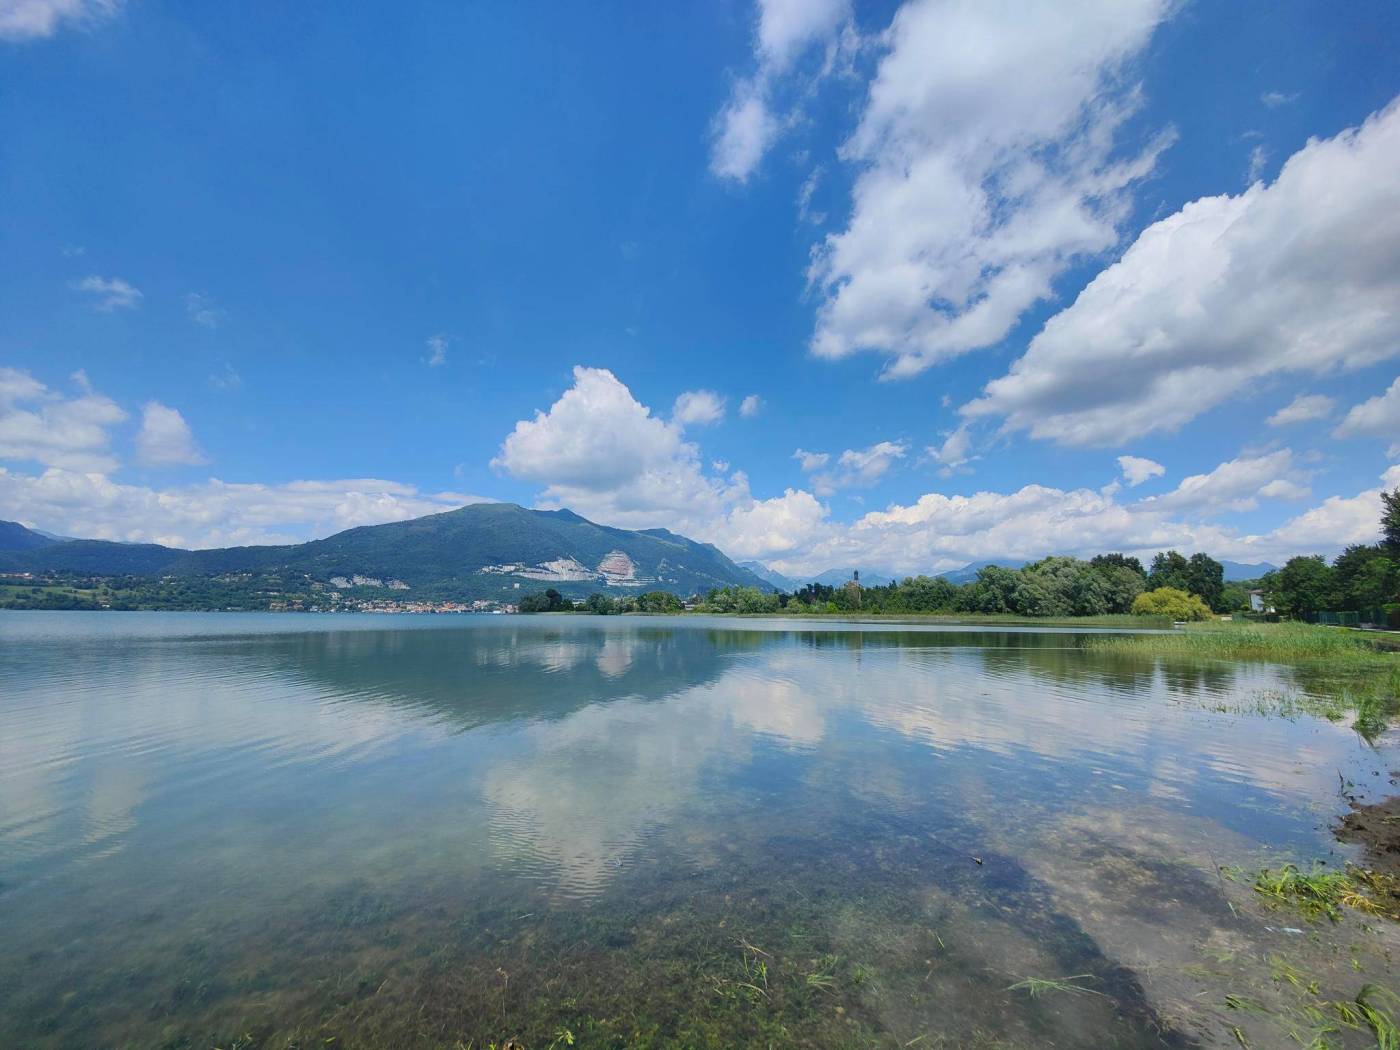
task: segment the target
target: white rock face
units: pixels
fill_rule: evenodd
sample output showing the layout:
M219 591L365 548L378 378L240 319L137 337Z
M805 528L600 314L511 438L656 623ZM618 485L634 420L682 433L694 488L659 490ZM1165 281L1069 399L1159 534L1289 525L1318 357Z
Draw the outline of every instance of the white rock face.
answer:
M559 558L529 566L517 563L510 563L486 566L478 571L484 574L507 575L545 582L596 582L607 586L624 587L639 587L654 581L637 575L636 565L627 554L619 550L610 551L600 562L596 570L590 569L572 557Z
M490 566L483 568L481 572L515 575L528 579L552 582L574 582L594 580L598 578L597 574L572 558L559 558L532 566L512 565Z

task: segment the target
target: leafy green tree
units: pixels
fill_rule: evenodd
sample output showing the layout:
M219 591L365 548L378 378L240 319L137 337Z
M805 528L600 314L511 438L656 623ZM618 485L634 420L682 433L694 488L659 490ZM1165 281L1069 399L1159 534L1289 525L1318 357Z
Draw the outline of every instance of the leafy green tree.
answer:
M584 607L590 612L599 615L612 615L618 612L617 602L606 594L599 592L588 596Z
M1096 558L1089 563L1104 584L1107 607L1106 611L1112 613L1128 613L1136 597L1144 590L1146 575L1137 559L1124 559L1128 564ZM1122 556L1106 556L1112 558Z
M517 606L524 613L532 613L560 611L572 608L572 604L565 600L555 588L550 588L542 593L538 592L522 596Z
M1030 564L1019 570L1012 611L1029 616L1082 616L1103 614L1109 610L1109 594L1102 576L1091 564L1072 557L1052 556Z
M1195 553L1189 559L1186 573L1189 592L1198 595L1214 610L1219 611L1224 608L1223 601L1224 582L1222 565L1204 553Z
M945 578L922 576L907 578L897 585L891 598L891 603L897 606L897 611L924 612L952 611L956 608L960 588Z
M1169 617L1174 621L1200 621L1211 619L1211 610L1200 597L1177 588L1161 587L1144 592L1135 599L1131 610L1134 615L1152 615Z
M727 587L713 590L708 594L702 605L703 610L708 612L752 614L776 612L780 607L778 595L771 593L765 593L754 587Z
M1281 614L1295 618L1306 618L1320 611L1335 609L1341 604L1334 572L1321 556L1299 556L1291 559L1280 569L1265 576L1264 581L1267 598Z
M1016 611L1016 593L1019 581L1017 571L998 566L987 566L978 570L976 581L964 587L965 595L962 611L989 613L1004 613Z
M1053 574L1022 571L1013 594L1011 611L1025 616L1062 617L1071 615L1072 611L1067 594L1058 585Z
M1232 581L1224 584L1220 608L1216 611L1229 612L1247 610L1249 606L1249 588L1240 581Z
M1175 550L1157 553L1152 560L1147 582L1148 588L1155 589L1167 587L1189 592L1190 574L1190 565L1188 560Z
M636 600L638 611L650 613L673 613L682 611L682 602L678 597L668 592L660 591L652 591L639 595Z
M1381 522L1381 527L1384 545L1394 554L1400 554L1400 486L1389 492L1382 491L1381 496L1383 506Z
M1109 553L1094 556L1090 561L1091 565L1097 569L1104 569L1116 567L1129 569L1144 580L1147 574L1138 558L1120 553Z
M1332 565L1342 608L1359 611L1375 609L1395 599L1400 587L1400 551L1393 555L1383 544L1357 545L1347 547L1334 561Z

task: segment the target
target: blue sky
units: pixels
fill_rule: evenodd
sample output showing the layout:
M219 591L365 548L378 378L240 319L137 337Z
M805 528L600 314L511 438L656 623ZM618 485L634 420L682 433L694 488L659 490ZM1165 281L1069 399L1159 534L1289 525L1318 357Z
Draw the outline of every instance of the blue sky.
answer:
M795 572L851 563L900 571L935 570L986 557L1175 546L1248 561L1331 551L1374 536L1380 486L1400 484L1400 65L1400 10L1390 3L948 2L860 5L824 0L675 5L293 5L179 5L140 0L0 0L0 515L55 532L196 545L299 539L488 498L560 507L626 527L664 525Z

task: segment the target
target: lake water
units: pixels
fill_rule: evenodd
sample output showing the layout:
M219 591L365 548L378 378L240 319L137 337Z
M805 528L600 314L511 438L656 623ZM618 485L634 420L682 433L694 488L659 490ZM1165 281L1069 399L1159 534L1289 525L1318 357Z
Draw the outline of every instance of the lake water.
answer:
M1391 933L1270 912L1218 867L1344 857L1328 832L1348 780L1360 794L1381 794L1397 754L1390 737L1371 747L1345 725L1256 714L1262 702L1294 687L1288 670L1262 665L1165 665L1086 652L1077 633L685 618L313 616L221 614L0 613L0 1045L176 1047L517 1046L819 1046L1122 1047L1218 1045L1288 1045L1292 999L1277 960L1319 977L1323 993L1349 998L1363 982L1390 984ZM1242 1012L1224 997L1245 992L1269 1008ZM1340 1031L1333 1045L1369 1045L1364 1033Z

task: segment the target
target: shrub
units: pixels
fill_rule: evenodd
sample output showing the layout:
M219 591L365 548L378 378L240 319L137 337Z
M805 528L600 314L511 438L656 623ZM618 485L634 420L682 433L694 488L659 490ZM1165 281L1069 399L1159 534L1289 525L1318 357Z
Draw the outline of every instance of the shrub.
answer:
M1211 619L1211 610L1200 597L1172 587L1162 587L1141 593L1132 603L1132 613L1136 615L1151 615L1166 616L1175 621L1198 621Z

